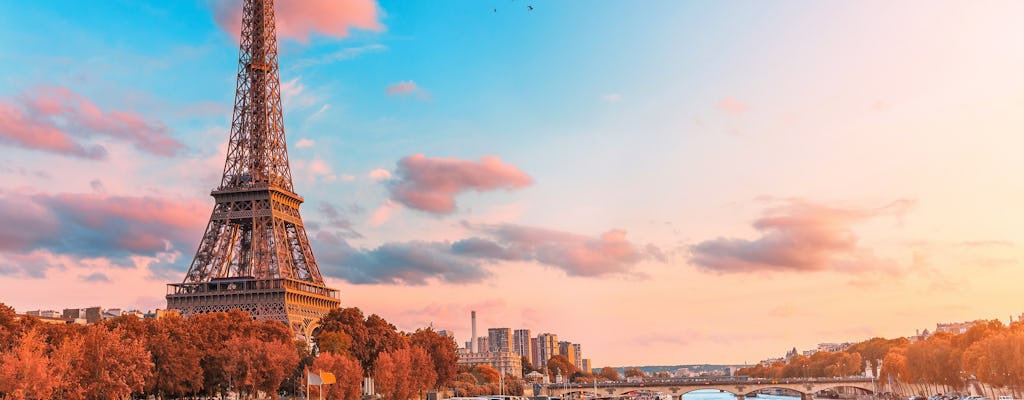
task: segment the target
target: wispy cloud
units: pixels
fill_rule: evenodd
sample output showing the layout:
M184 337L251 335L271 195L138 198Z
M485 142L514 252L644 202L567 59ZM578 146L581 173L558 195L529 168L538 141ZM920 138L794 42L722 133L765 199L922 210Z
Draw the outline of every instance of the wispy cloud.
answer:
M727 97L720 100L717 104L718 109L730 114L735 115L739 115L745 113L750 107L746 104L741 102L733 97Z
M323 65L355 59L365 54L379 53L388 50L387 46L380 44L369 44L367 45L342 48L333 52L317 57L300 59L293 63L293 68L300 69L319 65Z
M390 84L386 87L385 91L389 96L410 97L422 100L429 100L430 96L429 92L416 84L414 81L408 80L410 81L402 81Z
M148 121L136 112L113 110L104 111L89 99L65 87L53 86L44 86L25 93L15 99L0 100L0 141L18 147L89 159L105 159L108 153L102 145L90 143L88 139L95 136L103 136L127 142L142 151L158 156L174 156L185 149L185 145L170 136L167 128L160 122Z

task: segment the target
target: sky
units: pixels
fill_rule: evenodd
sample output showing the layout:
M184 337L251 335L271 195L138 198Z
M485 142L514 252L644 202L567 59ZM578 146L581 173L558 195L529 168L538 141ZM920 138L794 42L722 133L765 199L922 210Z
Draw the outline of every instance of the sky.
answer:
M470 311L477 311L479 332L492 327L526 328L580 344L595 366L748 363L827 343L912 335L939 322L1008 318L1024 313L1020 292L1024 206L1024 134L1024 3L1015 1L717 1L469 1L280 0L277 9L282 93L292 175L316 258L328 284L341 290L342 305L381 315L404 331L427 326L454 331L460 344L470 337ZM224 162L237 71L240 0L190 0L163 2L53 0L44 2L0 1L0 219L0 301L21 311L93 306L150 310L165 307L166 284L182 281L208 219Z

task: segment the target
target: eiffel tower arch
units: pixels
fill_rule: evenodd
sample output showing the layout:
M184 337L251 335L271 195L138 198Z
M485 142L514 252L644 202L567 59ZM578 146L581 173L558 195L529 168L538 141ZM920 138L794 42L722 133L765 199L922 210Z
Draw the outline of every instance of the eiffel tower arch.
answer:
M303 198L295 193L288 158L283 121L273 0L244 0L236 92L228 149L221 183L210 193L216 201L209 222L183 282L169 284L166 296L168 309L178 310L183 316L240 309L260 320L278 320L289 326L296 335L308 339L321 317L341 304L338 290L326 286L321 275L299 212Z

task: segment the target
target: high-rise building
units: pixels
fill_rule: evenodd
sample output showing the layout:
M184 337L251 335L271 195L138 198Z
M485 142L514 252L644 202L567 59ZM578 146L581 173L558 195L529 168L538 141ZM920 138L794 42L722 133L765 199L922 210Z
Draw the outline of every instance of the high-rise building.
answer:
M476 314L475 310L471 312L471 329L470 352L475 353L479 351L483 351L478 345L477 341L476 322Z
M538 342L540 364L534 366L539 367L546 366L549 359L555 355L560 355L558 338L556 334L547 333L543 333L537 336Z
M221 182L211 193L215 202L208 224L182 283L168 285L166 297L168 310L180 310L182 316L242 309L256 319L280 321L289 327L296 336L308 339L323 316L341 305L338 290L326 286L309 243L309 238L299 211L304 199L295 192L286 145L279 73L277 40L273 0L245 0L241 6L238 68L233 116Z
M581 347L581 344L577 343L573 343L572 345L574 357L572 360L574 364L578 369L583 370L583 366L582 361L583 359Z
M585 373L592 373L592 367L591 360L589 359L582 359L582 366L581 370Z
M566 341L562 341L558 343L559 354L565 356L568 361L578 368L580 367L580 364L577 362L578 358L576 351L576 347L570 342Z
M477 350L476 352L488 352L490 348L489 345L488 337L478 337L476 342Z
M531 331L528 329L518 329L513 332L512 351L520 356L532 361L533 358L531 344Z
M512 330L509 328L488 328L488 350L492 352L505 352L512 353Z
M535 337L530 339L531 356L530 360L534 367L535 368L539 368L543 365L540 360L541 357L539 347L539 339Z

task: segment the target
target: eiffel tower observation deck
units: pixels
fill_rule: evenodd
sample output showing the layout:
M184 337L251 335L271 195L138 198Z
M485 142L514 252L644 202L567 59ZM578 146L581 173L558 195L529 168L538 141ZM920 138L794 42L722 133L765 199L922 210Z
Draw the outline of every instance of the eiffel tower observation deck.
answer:
M210 220L183 283L169 284L166 296L168 309L178 310L183 316L240 309L260 320L278 320L288 325L296 335L308 339L321 317L341 304L338 290L326 286L321 275L299 212L303 198L295 193L288 158L283 121L273 0L244 0L236 93L227 155L220 185L211 192L216 202Z

